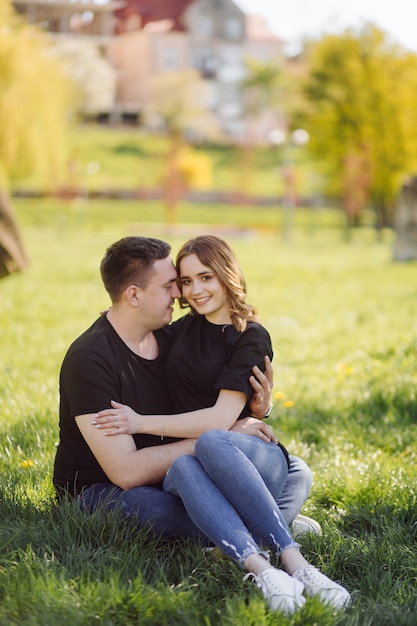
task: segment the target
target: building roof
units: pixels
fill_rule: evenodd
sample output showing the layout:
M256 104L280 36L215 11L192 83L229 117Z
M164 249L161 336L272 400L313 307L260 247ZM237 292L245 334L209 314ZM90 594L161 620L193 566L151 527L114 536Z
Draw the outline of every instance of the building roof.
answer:
M69 7L75 10L80 10L84 11L91 10L97 12L112 12L125 6L127 2L124 0L110 0L107 2L98 2L95 0L18 0L12 0L12 5L29 6L29 5L43 7L55 7L64 8Z
M272 31L269 26L268 23L264 17L254 14L250 14L246 16L246 30L248 39L252 40L267 41L278 41L279 39Z
M172 20L172 30L184 30L184 26L181 18L185 8L194 0L125 0L125 7L116 12L119 22L119 28L122 21L130 16L136 14L141 16L141 21L142 27L151 22L156 22L167 19Z

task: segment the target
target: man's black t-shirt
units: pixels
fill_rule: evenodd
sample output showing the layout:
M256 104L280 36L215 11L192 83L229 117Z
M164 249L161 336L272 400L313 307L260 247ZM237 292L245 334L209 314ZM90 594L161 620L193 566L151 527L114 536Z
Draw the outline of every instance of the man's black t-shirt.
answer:
M74 495L84 487L99 482L109 482L106 476L84 439L74 419L78 415L95 413L111 406L111 399L125 404L142 414L172 414L172 404L165 373L166 358L172 344L172 332L169 327L154 332L159 348L159 356L154 360L146 360L132 352L115 331L104 314L70 346L61 367L60 380L60 440L55 461L53 482L58 491L63 489ZM168 443L176 439L164 438L163 443L159 437L151 435L133 435L138 449L150 446Z

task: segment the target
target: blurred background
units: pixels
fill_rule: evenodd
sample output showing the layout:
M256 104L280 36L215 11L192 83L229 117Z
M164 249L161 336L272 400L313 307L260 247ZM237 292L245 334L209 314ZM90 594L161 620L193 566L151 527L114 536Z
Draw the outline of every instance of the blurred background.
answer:
M52 197L61 202L88 201L95 198L132 199L142 204L157 199L164 205L163 223L176 224L182 202L237 205L256 208L250 225L275 228L284 239L292 240L296 208L308 210L312 226L322 209L331 209L347 240L355 228L372 227L380 238L386 229L396 230L394 256L398 261L416 258L415 176L417 169L417 51L405 2L382 7L371 1L338 5L337 10L326 2L297 1L290 8L280 3L245 0L2 0L0 13L0 137L1 241L3 275L26 266L27 260L16 222L12 198ZM275 208L272 224L266 213Z
M354 608L341 615L311 602L300 616L284 620L306 626L416 626L417 454L417 38L408 0L392 3L310 0L100 0L0 0L0 279L0 546L0 624L14 625L167 624L241 625L273 623L261 603L248 602L241 592L241 572L222 559L209 565L199 549L191 552L159 545L121 530L113 519L81 519L65 509L56 517L51 475L58 437L59 369L69 344L110 304L99 276L99 263L108 245L126 235L160 236L172 245L173 256L186 239L207 231L225 237L234 249L247 281L248 295L270 333L274 348L274 406L270 422L280 439L311 466L314 476L313 491L303 511L320 522L324 536L309 537L302 547L308 557L354 593Z

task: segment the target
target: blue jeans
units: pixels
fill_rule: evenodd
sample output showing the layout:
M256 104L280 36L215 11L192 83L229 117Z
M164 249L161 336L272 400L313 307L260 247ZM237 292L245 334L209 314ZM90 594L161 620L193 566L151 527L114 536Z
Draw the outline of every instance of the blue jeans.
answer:
M205 545L211 545L210 539L192 520L179 497L153 486L141 486L127 490L123 490L111 483L99 483L86 488L76 499L84 510L92 511L99 506L104 506L109 510L119 509L124 516L135 521L138 528L151 526L155 533L163 537L189 539ZM242 435L238 433L232 433L236 442L258 470L265 484L275 500L287 524L291 524L309 495L312 483L312 474L306 463L296 456L290 456L290 469L286 482L280 479L280 471L274 466L282 453L276 445L263 443L257 436ZM230 470L233 475L233 459L230 459ZM277 465L282 468L281 457ZM224 431L208 431L219 434ZM190 482L194 480L191 475Z
M228 431L207 431L196 441L195 456L185 455L177 459L168 471L163 484L164 490L180 497L190 517L206 536L226 554L241 565L249 555L262 552L261 546L267 546L276 556L289 547L300 547L293 538L275 497L281 494L288 477L288 464L283 452L276 444L264 442L259 438ZM266 479L271 480L274 496L267 485Z

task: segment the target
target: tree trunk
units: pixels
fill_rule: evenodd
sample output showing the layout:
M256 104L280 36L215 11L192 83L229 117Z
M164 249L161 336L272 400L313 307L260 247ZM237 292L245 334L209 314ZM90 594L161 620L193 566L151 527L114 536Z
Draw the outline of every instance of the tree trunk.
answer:
M4 277L14 272L22 270L28 266L28 260L22 244L18 228L11 206L9 198L4 191L0 189L0 278Z
M166 219L166 224L172 225L177 223L178 204L185 190L181 173L178 166L178 158L182 145L182 139L174 133L171 138L171 143L167 157L163 187L163 195L165 207Z

